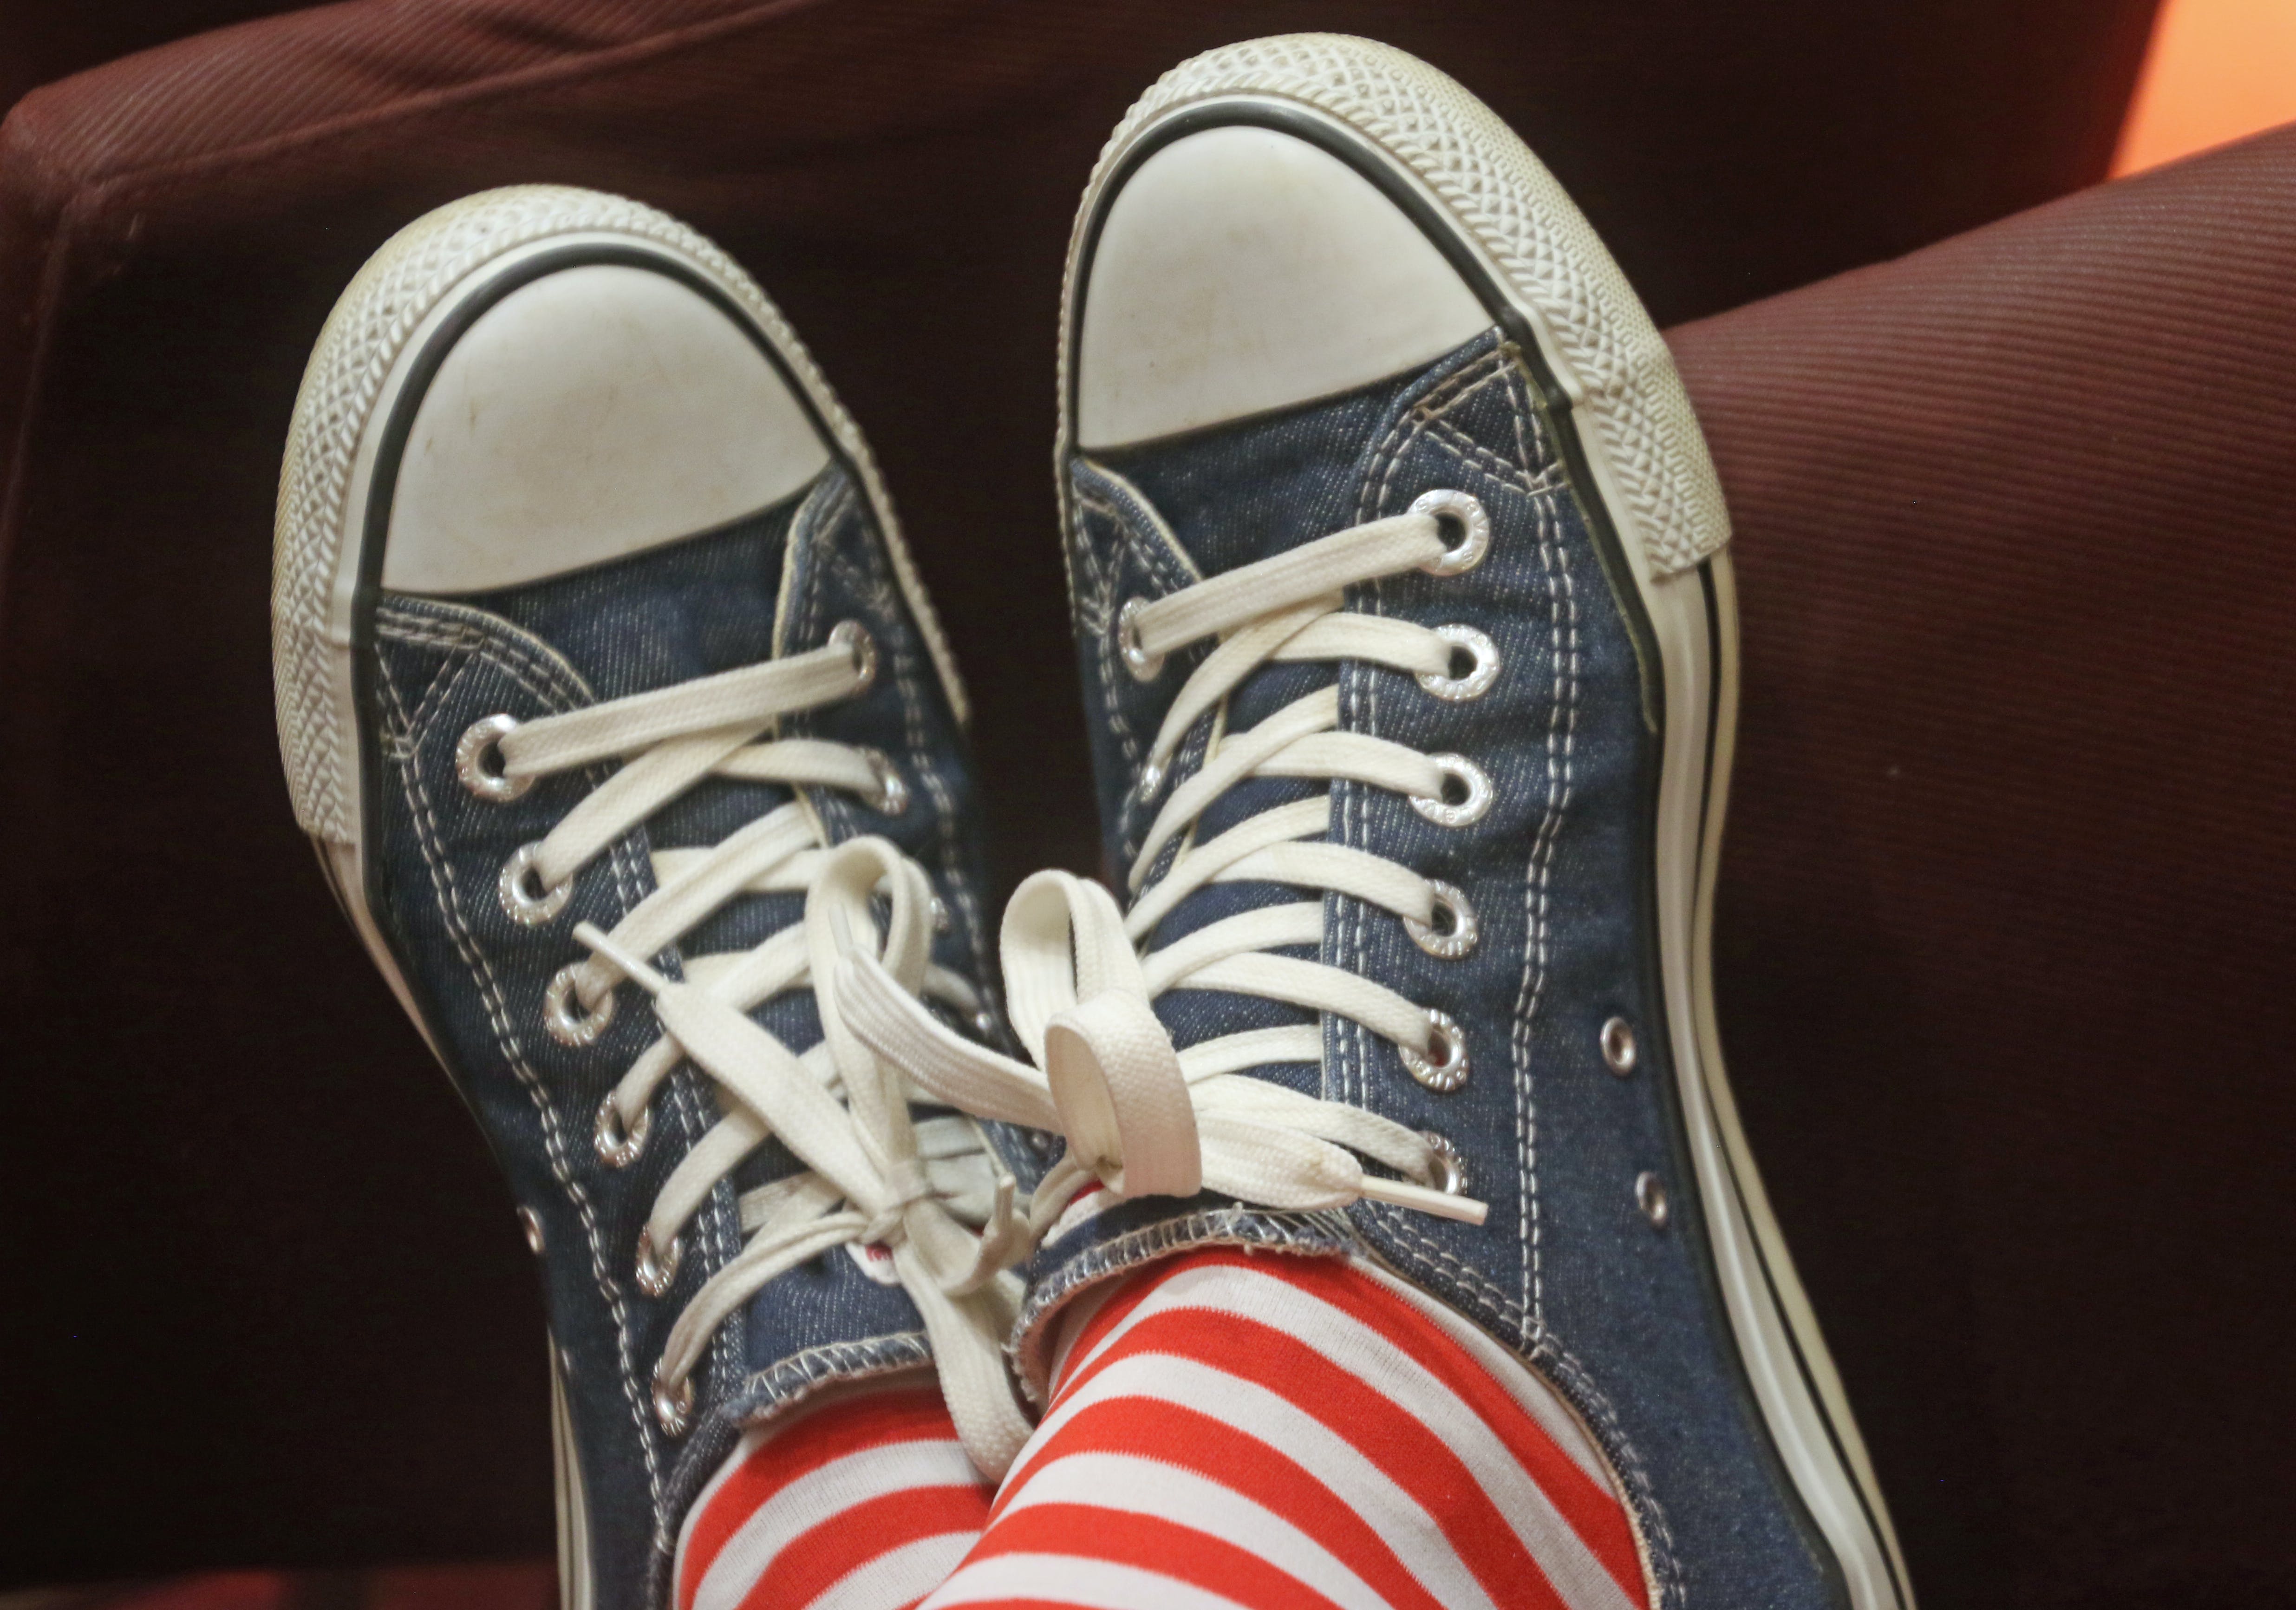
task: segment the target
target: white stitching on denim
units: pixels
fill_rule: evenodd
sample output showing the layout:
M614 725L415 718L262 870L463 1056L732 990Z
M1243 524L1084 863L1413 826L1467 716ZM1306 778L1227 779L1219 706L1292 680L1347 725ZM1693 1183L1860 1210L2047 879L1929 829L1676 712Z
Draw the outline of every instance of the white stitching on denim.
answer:
M1550 175L1495 114L1437 71L1387 46L1332 35L1293 35L1225 46L1176 67L1140 98L1103 147L1087 194L1098 197L1145 127L1191 102L1230 95L1270 95L1304 103L1339 119L1413 171L1546 327L1587 395L1585 405L1620 476L1625 501L1655 566L1669 571L1687 567L1728 540L1728 523L1711 465L1670 355L1607 251ZM1083 292L1076 265L1094 207L1080 210L1063 290L1062 384L1074 371L1068 316Z
M469 623L444 621L386 604L376 608L377 636L405 645L478 653L517 681L521 687L540 701L556 706L567 696L559 690L559 668L515 642L488 637Z
M399 606L382 604L376 609L377 636L399 644L433 647L480 659L506 675L537 701L554 711L567 709L572 694L561 686L565 673L557 663L515 639L490 634L480 624L465 620L444 620ZM697 1142L709 1121L701 1106L702 1097L692 1070L682 1067L669 1080L668 1103L688 1146ZM634 907L646 893L638 870L638 849L632 842L644 829L612 845L605 862L625 909ZM709 1249L702 1255L721 1265L739 1250L731 1235L736 1213L726 1204L714 1202L696 1215ZM673 972L682 972L682 955L669 965Z
M1627 1507L1645 1547L1662 1604L1678 1607L1684 1603L1685 1591L1668 1521L1639 1451L1620 1424L1615 1409L1578 1359L1549 1335L1545 1336L1532 1362L1558 1384L1564 1395L1593 1425L1598 1443L1608 1457L1613 1471L1640 1501Z
M1061 1261L1054 1274L1032 1285L1016 1328L1013 1351L1023 1365L1029 1361L1029 1344L1042 1336L1045 1323L1083 1291L1103 1280L1180 1250L1217 1244L1342 1254L1361 1246L1361 1239L1342 1212L1292 1213L1250 1210L1238 1204L1223 1208L1193 1210L1083 1246ZM1022 1384L1035 1401L1041 1401L1040 1387L1022 1371Z
M1493 480L1534 498L1546 489L1538 485L1517 464L1488 449L1447 420L1431 420L1425 438L1464 464L1477 469Z
M648 1404L637 1387L627 1306L612 1276L594 1206L587 1192L573 1176L561 1129L539 1076L525 1058L498 980L463 918L452 867L441 850L444 837L412 753L399 769L415 827L415 838L432 875L433 895L450 937L478 989L498 1047L537 1110L551 1171L573 1204L585 1228L594 1280L614 1321L622 1388L633 1417L654 1504L661 1502L661 1475L648 1426ZM376 655L379 685L403 722L406 713L386 663ZM567 707L562 700L537 695L554 710Z
M674 1558L677 1540L673 1524L718 1467L741 1431L785 1413L827 1385L930 1366L933 1357L922 1332L898 1332L873 1338L822 1343L796 1352L764 1369L749 1373L687 1440L687 1451L674 1474L676 1502L659 1510L651 1540L658 1575Z
M1398 415L1373 452L1357 505L1357 522L1368 522L1378 509L1384 508L1392 491L1393 479L1402 464L1408 439L1421 433L1429 421L1440 416L1442 399L1473 389L1489 377L1482 374L1496 356L1496 350L1478 357L1457 373L1444 379ZM1383 476L1375 473L1382 464L1387 465Z
M1069 565L1077 629L1092 637L1098 668L1103 709L1119 739L1128 771L1136 771L1140 757L1139 737L1122 711L1115 655L1119 579L1127 558L1137 565L1146 584L1160 597L1198 579L1176 538L1162 526L1146 530L1120 503L1073 484L1080 478L1071 467L1071 543L1078 552ZM1152 820L1157 805L1128 787L1119 801L1118 826L1126 858L1136 852L1140 834ZM1176 784L1189 776L1209 749L1210 724L1200 724L1168 760L1168 780ZM1116 539L1104 565L1097 556L1086 524L1086 510L1097 513L1112 527ZM1080 459L1095 474L1123 485L1152 519L1158 518L1136 489L1103 467ZM1090 577L1091 593L1077 587L1074 579L1079 567ZM1168 866L1178 845L1159 865Z
M1522 1224L1524 1302L1533 1327L1543 1331L1543 1226L1537 1193L1538 1122L1535 1075L1531 1064L1531 1028L1543 993L1551 956L1552 867L1555 843L1573 791L1578 674L1578 620L1575 590L1554 497L1535 499L1541 559L1549 584L1550 648L1554 667L1546 751L1548 778L1546 809L1533 844L1525 885L1526 943L1523 976L1515 1006L1511 1049L1516 1086L1518 1138L1525 1185ZM1509 392L1517 415L1531 405L1528 379L1517 366L1518 387Z
M1504 380L1505 344L1502 342L1476 357L1470 364L1441 381L1414 402L1411 410L1422 425L1439 420L1473 398L1476 393Z
M409 733L422 728L452 695L473 666L480 662L479 656L454 650L448 653L439 672L434 676L406 724Z
M904 730L910 766L931 798L937 815L940 872L964 914L967 936L984 1002L994 1002L995 996L986 986L993 975L987 943L987 924L978 894L964 874L955 801L947 781L933 760L925 726L925 702L907 633L897 633L888 651L904 709ZM899 591L894 579L884 574L885 561L856 501L856 530L860 547L889 617L900 619Z
M1114 642L1116 615L1115 575L1121 560L1112 552L1108 565L1102 565L1082 528L1085 513L1097 514L1122 530L1125 523L1119 510L1108 501L1080 493L1076 499L1079 511L1077 540L1081 563L1093 578L1096 597L1089 602L1080 590L1078 596L1079 621L1092 639L1100 669L1101 694L1107 721L1117 737L1128 768L1136 768L1140 759L1140 740L1122 711L1115 674L1117 668Z

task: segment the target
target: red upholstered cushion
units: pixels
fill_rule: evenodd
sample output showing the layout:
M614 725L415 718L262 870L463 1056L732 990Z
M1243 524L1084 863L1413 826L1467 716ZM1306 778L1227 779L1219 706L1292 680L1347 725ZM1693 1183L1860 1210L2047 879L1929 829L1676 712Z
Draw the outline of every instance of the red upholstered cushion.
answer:
M2296 1418L2296 127L2190 163L2087 193L1921 252L1671 333L1737 521L1746 665L1739 768L1718 918L1723 1032L1761 1156L1919 1565L1924 1539L1956 1532L2043 1605L2283 1603L2296 1586L2296 1531L2285 1524Z
M879 448L974 688L1001 875L1093 854L1047 474L1054 300L1070 210L1093 153L1132 94L1192 49L1308 24L1380 33L1460 74L1548 155L1665 319L1724 308L2044 201L2101 173L2151 0L1685 8L1595 4L960 0L358 0L195 38L37 92L0 128L0 992L8 1121L0 1125L0 1584L215 1565L547 1552L550 1512L540 1327L528 1258L478 1138L331 908L288 813L272 738L266 605L275 459L302 359L340 284L395 226L470 188L538 178L622 189L689 217L750 264L808 336ZM1721 918L1725 1030L1767 1172L1850 1383L1931 1604L2127 1606L2296 1593L2285 1524L2289 1217L2288 587L2291 151L2282 139L2144 180L1677 333L1738 515L1749 653L1743 754Z

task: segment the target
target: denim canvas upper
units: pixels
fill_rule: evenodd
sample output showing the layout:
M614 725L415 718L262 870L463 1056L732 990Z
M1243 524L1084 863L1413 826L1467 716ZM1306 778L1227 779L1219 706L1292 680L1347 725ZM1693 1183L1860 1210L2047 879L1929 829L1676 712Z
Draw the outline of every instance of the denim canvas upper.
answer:
M1121 661L1117 619L1122 606L1407 507L1423 492L1454 488L1480 500L1494 527L1488 557L1458 576L1414 573L1351 589L1348 610L1478 628L1498 645L1502 669L1488 694L1467 702L1439 700L1406 674L1356 662L1264 665L1227 701L1224 730L1242 732L1310 690L1338 684L1341 728L1472 759L1495 785L1488 814L1467 826L1439 826L1395 793L1342 780L1332 787L1331 841L1367 850L1462 889L1480 918L1479 943L1456 960L1428 954L1389 912L1327 892L1321 960L1376 980L1463 1025L1471 1066L1464 1087L1441 1094L1410 1077L1392 1045L1345 1018L1325 1017L1324 1062L1257 1072L1447 1138L1465 1160L1467 1191L1490 1207L1480 1228L1365 1201L1340 1213L1266 1214L1212 1197L1122 1202L1059 1231L1037 1253L1030 1311L1039 1318L1087 1282L1171 1247L1210 1239L1376 1256L1513 1345L1574 1405L1610 1457L1638 1522L1661 1603L1811 1607L1842 1603L1839 1573L1784 1477L1745 1379L1717 1286L1675 1090L1653 925L1652 834L1662 711L1647 670L1633 579L1609 569L1525 357L1495 330L1416 372L1335 398L1069 463L1068 563L1108 864L1119 886L1168 791L1201 765L1219 711L1196 723L1160 788L1143 793L1139 766L1172 698L1214 645L1197 643L1143 682ZM1258 998L1176 989L1156 1006L1178 1046L1307 1014ZM1296 890L1242 882L1210 884L1181 901L1150 942L1156 948L1241 909L1300 898ZM1259 778L1229 790L1198 823L1196 842L1325 783ZM1642 1055L1628 1078L1605 1066L1600 1031L1613 1015L1633 1026ZM1663 1184L1671 1211L1660 1228L1637 1205L1635 1180L1647 1171Z
M790 798L781 785L708 778L578 873L565 911L537 928L512 922L496 893L500 868L519 846L538 840L615 768L545 777L507 803L480 800L457 781L455 745L472 724L496 712L529 719L821 647L840 621L858 620L875 639L880 671L862 694L782 723L783 736L814 735L882 750L908 784L906 809L889 816L832 789L806 791L832 843L867 834L888 837L927 868L949 921L934 942L934 960L978 984L989 975L970 777L958 731L865 498L835 464L799 497L725 528L594 568L487 596L446 601L382 593L363 620L363 750L368 900L443 1059L542 1235L548 1306L578 1450L600 1603L636 1606L660 1595L683 1507L726 1454L742 1422L826 1380L916 1364L929 1357L918 1314L898 1286L878 1283L842 1248L778 1277L718 1332L701 1372L697 1424L683 1439L665 1436L649 1404L650 1376L672 1322L702 1281L740 1249L737 1191L795 1171L797 1159L771 1139L715 1191L685 1231L685 1259L668 1294L649 1299L632 1278L637 1235L665 1178L719 1114L710 1082L682 1066L654 1097L652 1141L629 1167L610 1168L592 1146L599 1102L661 1031L640 990L622 988L612 1023L594 1044L570 1047L545 1031L542 1001L554 973L586 956L570 930L586 918L608 930L654 887L651 850L709 846ZM742 895L685 936L693 955L745 949L800 918L802 895ZM795 1053L822 1038L810 992L800 989L763 1003L753 1015ZM676 977L675 953L656 964Z

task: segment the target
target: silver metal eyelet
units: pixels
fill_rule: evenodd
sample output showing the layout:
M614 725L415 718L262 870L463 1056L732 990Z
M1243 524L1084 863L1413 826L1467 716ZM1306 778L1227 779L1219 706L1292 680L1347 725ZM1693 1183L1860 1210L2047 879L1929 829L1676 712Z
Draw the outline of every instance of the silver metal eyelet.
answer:
M1409 796L1409 803L1423 817L1441 826L1455 827L1468 826L1480 819L1488 810L1494 795L1488 775L1473 762L1456 753L1439 753L1427 757L1447 778L1459 785L1464 796L1456 801L1442 796Z
M1467 1187L1468 1176L1464 1156L1451 1141L1437 1131L1421 1131L1421 1137L1430 1147L1432 1187L1449 1195L1462 1195Z
M472 724L457 741L455 755L457 776L471 793L489 802L503 803L519 799L532 786L535 777L511 777L500 769L498 746L502 739L519 727L519 720L507 714L495 714ZM487 757L493 755L496 763L489 767Z
M931 895L930 899L930 915L932 930L935 933L945 934L951 931L953 921L948 907L939 895Z
M1464 624L1451 623L1432 628L1436 635L1463 651L1473 660L1471 668L1462 676L1419 675L1416 679L1423 689L1434 696L1448 702L1464 702L1480 698L1495 684L1500 667L1500 658L1494 641L1486 634Z
M1491 542L1491 522L1482 505L1471 495L1455 489L1437 489L1423 494L1409 505L1409 513L1428 515L1454 525L1460 533L1456 542L1437 559L1420 567L1425 572L1439 576L1456 575L1474 568L1487 556Z
M650 1298L660 1298L668 1292L676 1278L682 1261L682 1239L672 1236L665 1252L658 1253L649 1228L642 1228L638 1236L635 1269L636 1280L641 1291Z
M893 761L879 750L865 748L860 751L874 776L874 793L863 801L870 809L884 815L897 817L906 813L910 802L910 791Z
M1473 949L1479 936L1478 919L1464 892L1452 884L1437 880L1429 881L1438 917L1447 914L1447 921L1441 924L1423 923L1406 916L1402 919L1407 932L1423 951L1443 959L1458 959Z
M1634 1183L1634 1194L1637 1207L1654 1229L1664 1229L1669 1222L1669 1212L1667 1194L1662 1183L1655 1173L1644 1171L1637 1175Z
M543 1253L545 1247L544 1229L538 1215L529 1207L521 1205L516 1209L517 1219L527 1244L532 1253L538 1256Z
M1137 793L1143 801L1152 801L1160 790L1168 774L1164 765L1151 761L1143 766L1137 784Z
M993 1042L996 1033L996 1021L992 1012L988 1007L984 1006L972 1013L971 1019L972 1025L977 1036L983 1040Z
M614 1095L610 1091L599 1106L594 1128L594 1146L601 1160L614 1169L625 1168L637 1160L644 1151L651 1132L652 1106L642 1109L635 1123L626 1127Z
M877 671L878 655L873 636L860 621L847 620L837 624L829 634L828 644L846 649L852 658L857 676L856 694L865 691L873 685Z
M612 1020L616 1010L616 994L610 990L586 1014L577 1015L578 998L573 991L580 969L580 964L570 964L554 976L545 994L544 1017L548 1032L560 1043L578 1048L594 1043Z
M1600 1032L1600 1045L1604 1062L1611 1072L1622 1078L1631 1074L1637 1061L1637 1046L1633 1028L1622 1017L1613 1016L1604 1023Z
M1455 1019L1437 1008L1425 1009L1431 1031L1431 1058L1399 1044L1397 1048L1402 1063L1413 1078L1427 1088L1442 1094L1456 1091L1466 1082L1470 1072L1468 1052L1462 1030Z
M1135 597L1127 601L1118 612L1117 631L1120 657L1135 679L1144 683L1155 679L1164 665L1164 656L1147 654L1140 642L1137 615L1151 602L1145 598Z
M652 1382L652 1407L663 1433L673 1439L682 1437L689 1428L695 1402L695 1390L690 1377L682 1380L673 1388L666 1384L662 1378L660 1366L657 1365Z
M504 911L513 920L526 926L540 926L556 917L565 907L574 888L571 877L554 887L543 888L535 869L541 846L538 842L521 846L504 864L498 880L498 893Z

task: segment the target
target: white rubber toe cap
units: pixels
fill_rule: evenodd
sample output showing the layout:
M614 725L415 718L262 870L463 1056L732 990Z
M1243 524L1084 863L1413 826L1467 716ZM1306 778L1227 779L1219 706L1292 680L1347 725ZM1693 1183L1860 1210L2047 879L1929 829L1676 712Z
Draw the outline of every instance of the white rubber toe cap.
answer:
M419 406L401 460L381 571L384 587L438 596L491 590L580 569L714 528L780 502L812 481L828 464L831 450L778 371L734 319L680 280L637 267L594 264L553 272L512 292L478 318L448 352Z
M1123 181L1101 227L1083 305L1078 349L1077 438L1080 447L1094 450L1144 441L1337 394L1421 366L1491 326L1494 318L1415 224L1367 179L1317 146L1271 128L1231 125L1185 136L1155 152Z

